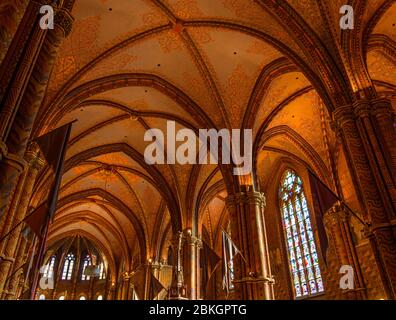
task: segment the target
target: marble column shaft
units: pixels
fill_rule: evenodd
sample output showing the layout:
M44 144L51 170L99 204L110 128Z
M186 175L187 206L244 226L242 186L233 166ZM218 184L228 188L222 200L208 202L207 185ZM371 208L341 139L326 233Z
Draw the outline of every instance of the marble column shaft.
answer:
M35 182L39 172L44 166L45 162L39 155L37 147L32 146L32 150L27 151L25 156L26 160L29 164L25 174L24 182L19 190L21 194L18 198L19 200L15 211L10 210L9 216L10 223L6 227L4 231L8 234L7 238L4 240L4 244L2 252L3 256L16 258L17 248L19 238L25 224L20 224L17 228L10 233L11 228L17 225L25 218ZM7 261L0 261L0 293L3 289L6 281L12 270L12 264Z
M1 151L0 162L0 218L5 214L10 203L13 191L17 185L18 178L22 171L21 164L33 127L34 122L44 97L51 72L53 68L60 44L70 31L73 20L68 11L64 9L57 9L55 16L55 29L45 31L45 38L39 52L33 51L29 55L37 55L30 77L24 79L24 85L20 91L17 87L9 99L14 99L9 104L6 96L3 100L10 106L5 109L12 109L10 118L8 122L13 121L7 124L8 128L1 140L0 147ZM40 30L42 31L39 25L39 19L38 18L31 31ZM26 43L26 47L30 45L30 41L38 41L38 39L31 39ZM8 111L4 116L10 115Z
M334 127L342 143L359 200L362 204L362 208L365 221L371 225L370 231L372 235L372 244L375 250L377 263L383 279L383 283L389 299L396 299L396 241L394 229L391 222L395 217L395 180L393 163L394 155L395 131L390 129L393 119L390 115L390 103L386 103L382 100L370 101L359 101L352 105L337 108L333 113Z
M235 286L234 295L235 299L248 300L270 300L274 299L273 286L273 279L271 273L264 216L265 198L263 193L252 191L247 191L233 195L227 196L226 203L230 213L231 229L231 236L234 243L241 252L234 257L234 272L235 276L234 285Z
M329 211L325 213L323 220L325 225L327 235L330 241L333 245L337 256L338 270L344 265L352 266L354 273L354 289L343 293L341 288L339 288L340 292L338 296L339 298L344 300L347 298L353 300L367 299L364 284L364 280L353 241L350 225L350 211L341 204L337 202Z

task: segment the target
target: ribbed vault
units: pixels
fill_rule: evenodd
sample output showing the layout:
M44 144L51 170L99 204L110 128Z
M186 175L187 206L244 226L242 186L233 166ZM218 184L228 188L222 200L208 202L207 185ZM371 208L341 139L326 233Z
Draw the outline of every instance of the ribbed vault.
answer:
M345 37L338 28L339 10L344 1L206 0L101 0L76 1L73 12L75 19L73 30L62 46L51 77L45 99L35 124L34 137L77 118L68 150L58 209L49 237L54 239L81 232L95 240L116 264L123 259L130 265L137 254L142 261L150 257L159 258L165 241L172 232L188 227L201 232L203 224L213 242L218 241L219 230L226 220L225 197L236 188L237 183L225 166L205 165L146 165L143 152L148 144L143 138L148 129L158 128L166 131L166 121L175 121L177 129L224 128L252 128L254 136L255 174L262 188L272 181L271 172L286 158L309 167L333 186L337 179L331 174L338 161L339 145L330 127L326 124L334 107L352 102L356 95L396 97L396 30L395 26L396 6L395 1L352 1L358 13L355 30ZM36 186L31 205L35 206L45 198L50 182L48 170L44 170Z

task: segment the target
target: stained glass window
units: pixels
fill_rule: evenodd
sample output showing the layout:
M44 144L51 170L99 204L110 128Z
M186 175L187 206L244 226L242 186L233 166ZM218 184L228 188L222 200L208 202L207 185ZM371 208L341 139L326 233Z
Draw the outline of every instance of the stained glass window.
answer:
M99 278L100 280L105 279L104 264L102 261L99 266Z
M56 259L55 255L54 257L53 255L50 260L46 266L45 267L44 271L43 276L50 279L53 277L54 267Z
M287 170L283 176L280 189L280 205L287 248L292 281L296 298L302 298L324 292L324 288L318 258L317 248L311 224L310 215L301 179L291 170Z
M73 269L74 265L75 257L73 253L69 253L66 257L65 260L62 275L62 280L71 280Z
M81 280L90 280L90 276L89 275L85 275L85 271L86 267L91 265L91 259L90 255L86 255L86 256L83 261L83 265L82 269Z

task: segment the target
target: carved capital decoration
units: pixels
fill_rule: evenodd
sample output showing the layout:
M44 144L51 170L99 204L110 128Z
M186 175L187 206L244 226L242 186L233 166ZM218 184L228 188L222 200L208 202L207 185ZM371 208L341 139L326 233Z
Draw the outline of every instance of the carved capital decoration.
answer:
M266 200L264 194L265 193L253 191L246 191L248 192L243 192L228 196L226 199L226 204L228 208L232 208L238 206L236 205L250 204L257 205L261 208L264 208L266 204Z
M338 202L335 205L329 209L324 215L323 219L325 224L329 225L333 223L344 222L348 222L350 218L350 214L349 210L346 210L346 209L342 203Z
M55 15L55 20L54 18L55 25L63 30L65 37L66 37L70 34L74 20L69 11L65 9L58 9L60 10L56 10Z
M395 122L396 120L395 112L394 111L390 100L383 98L379 98L381 99L376 99L372 101L372 106L373 106L372 110L372 114L377 118L386 117L390 117L393 122Z
M46 162L40 154L40 150L37 144L33 142L28 146L27 152L26 150L24 158L27 162L29 167L38 171L39 171L45 167Z
M23 158L18 155L14 155L14 154L9 153L5 155L3 155L2 161L10 167L16 170L16 172L20 173L24 171L27 166L27 162Z
M348 105L340 107L333 111L332 117L333 117L332 127L336 132L342 128L346 123L352 122L355 120L355 116L353 111L353 107L351 105Z
M369 101L365 100L358 100L353 106L354 112L357 117L362 118L366 118L370 117L371 111L371 106Z

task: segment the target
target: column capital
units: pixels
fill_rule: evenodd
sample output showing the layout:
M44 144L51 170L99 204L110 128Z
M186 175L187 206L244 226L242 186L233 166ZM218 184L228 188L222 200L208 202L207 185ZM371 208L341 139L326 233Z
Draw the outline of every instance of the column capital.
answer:
M390 99L384 98L376 98L378 99L369 100L363 99L357 101L352 104L338 107L334 110L332 114L333 122L333 126L341 126L347 122L353 121L357 118L364 117L368 117L371 115L377 116L380 115L385 115L394 117L394 113Z
M372 108L369 100L357 100L353 105L353 111L357 118L368 118L371 114Z
M332 121L331 126L336 133L345 123L352 122L355 120L355 116L353 110L353 106L351 105L344 105L346 106L337 107L332 113Z
M65 37L66 37L70 34L74 20L69 10L65 9L66 8L62 8L60 9L56 9L55 12L55 17L54 21L55 25L59 27L63 30Z
M390 100L386 98L379 98L378 99L374 99L371 103L373 107L372 112L376 117L381 116L389 116L393 118L395 117L395 114Z
M153 271L157 270L161 270L162 268L162 264L157 262L155 263L153 263L151 264L151 268Z
M5 254L0 254L0 261L3 261L9 263L13 263L15 262L15 258L13 257L3 255Z
M45 166L46 162L44 158L40 155L40 149L38 145L36 143L32 142L28 147L26 152L24 158L27 162L30 168L37 169L39 172Z
M346 209L344 205L340 202L338 202L332 206L324 215L323 219L326 225L327 224L337 222L348 222L351 216L350 211Z
M202 240L198 237L193 235L191 229L187 229L183 231L183 240L184 240L186 244L190 245L194 245L198 246L201 241Z
M16 170L19 174L23 172L27 166L27 162L21 156L9 153L2 155L2 160L3 162L8 164L11 167L16 169Z
M58 6L53 4L53 1L45 0L32 0L33 3L38 7L40 7L46 5L52 6L55 12L55 20L54 18L55 25L60 26L64 31L66 36L71 32L72 26L74 19L71 15L71 11L74 4L74 0L69 0L64 2L62 6L63 7L56 7Z
M262 208L264 208L266 204L266 200L264 194L265 193L254 191L248 191L246 192L241 192L233 195L229 195L226 199L226 204L228 208L236 207L236 206L244 204L252 204L260 206Z

